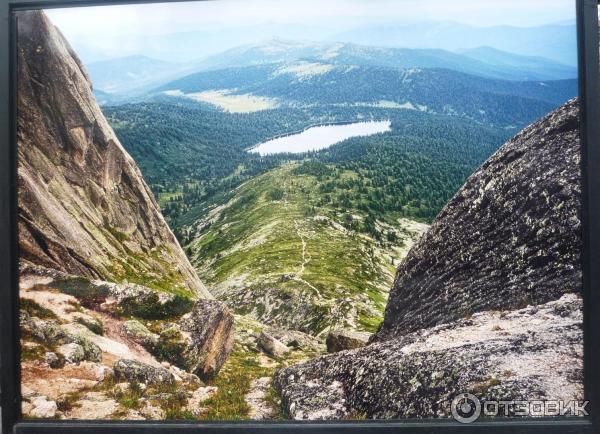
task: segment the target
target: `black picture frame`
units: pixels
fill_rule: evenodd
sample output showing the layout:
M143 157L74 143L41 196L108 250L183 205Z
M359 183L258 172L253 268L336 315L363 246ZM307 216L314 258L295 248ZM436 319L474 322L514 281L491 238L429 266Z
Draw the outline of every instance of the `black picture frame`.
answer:
M150 3L146 0L0 0L0 352L1 434L15 433L30 434L108 433L112 434L181 433L256 433L305 432L329 434L346 433L374 434L404 432L431 433L470 433L479 432L502 433L600 433L600 266L593 266L600 263L600 96L598 14L598 0L576 0L578 41L580 116L582 147L582 189L583 193L582 220L584 232L583 266L584 332L584 398L589 401L590 416L585 418L543 419L501 419L464 425L448 420L396 420L353 422L207 422L83 421L29 421L20 419L20 363L18 309L18 267L16 153L16 43L13 13L18 10L60 7ZM173 2L182 0L157 0L153 2Z

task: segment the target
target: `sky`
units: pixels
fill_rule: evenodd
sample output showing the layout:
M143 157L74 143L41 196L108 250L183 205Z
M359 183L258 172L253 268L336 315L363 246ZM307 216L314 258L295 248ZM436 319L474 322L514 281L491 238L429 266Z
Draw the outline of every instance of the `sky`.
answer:
M213 29L243 25L252 25L273 22L282 24L291 22L322 23L339 26L378 21L391 22L404 22L430 20L452 21L481 26L500 25L532 26L563 21L575 17L575 0L365 0L299 0L295 1L249 0L209 0L193 2L85 7L47 10L48 14L64 33L71 35L98 34L158 34Z
M194 44L196 58L204 57L244 43L253 43L267 36L288 39L326 39L357 28L378 25L384 26L425 22L453 22L475 26L490 26L503 25L530 27L553 23L575 22L575 0L208 0L191 2L83 7L45 10L50 18L60 29L86 63L101 60L138 54L173 61L190 61L190 51L182 49L184 44ZM181 34L187 32L201 33L207 37L185 38L161 38L165 35Z

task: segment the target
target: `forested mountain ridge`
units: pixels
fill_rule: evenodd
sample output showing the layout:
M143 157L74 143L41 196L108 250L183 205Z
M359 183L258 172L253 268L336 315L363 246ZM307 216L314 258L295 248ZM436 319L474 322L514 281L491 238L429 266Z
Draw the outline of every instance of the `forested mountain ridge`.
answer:
M316 122L347 121L363 118L390 119L392 131L375 137L352 139L310 155L319 161L360 171L365 180L374 183L366 190L358 184L337 188L335 184L324 186L323 197L352 193L352 198L341 201L354 200L359 207L356 193L365 207L382 216L388 212L431 220L469 174L509 136L507 131L476 124L454 117L449 124L447 117L410 110L390 110L379 108L277 109L244 114L225 113L190 102L179 105L163 103L129 105L103 108L107 117L125 145L135 158L160 201L167 217L176 231L204 216L208 206L223 200L222 195L230 196L233 187L288 160L303 161L307 154L281 154L264 157L244 151L258 142L287 131L301 129Z
M209 284L214 294L237 313L247 315L264 323L317 335L333 328L343 328L373 331L379 322L394 268L412 244L426 229L427 225L400 218L388 218L389 223L375 218L368 209L360 210L347 199L346 207L339 203L333 187L330 202L323 201L323 189L335 182L352 182L357 180L357 172L329 167L321 164L288 164L253 178L235 189L230 200L211 210L206 217L194 224L186 249L203 280Z
M304 60L344 65L373 66L400 68L444 68L489 78L512 80L546 80L567 79L576 78L576 68L571 67L548 59L527 57L485 47L464 53L460 53L439 49L427 49L369 46L340 42L319 42L273 39L264 42L236 47L214 55L202 60L198 63L200 69L213 70L235 67L255 66L263 64L289 62Z
M261 65L239 68L229 68L192 74L164 85L156 91L172 96L189 98L228 109L227 100L233 101L236 97L251 98L264 104L252 110L268 109L276 107L299 107L319 105L366 106L386 106L390 108L417 110L440 114L466 117L475 121L503 127L521 128L575 95L577 91L577 79L542 82L516 82L488 79L447 69L401 69L385 67L339 65L323 62L300 61L300 62Z
M114 101L122 101L130 97L138 97L153 87L157 87L184 75L206 71L281 63L291 63L300 61L319 62L337 65L349 65L405 69L416 68L434 68L449 69L486 78L520 81L528 80L532 81L570 79L577 78L576 68L544 58L519 55L487 47L483 47L459 52L436 49L417 49L368 46L339 42L316 42L275 38L258 43L239 46L201 59L191 58L186 61L168 62L141 55L135 55L87 63L87 66L97 91L109 93Z

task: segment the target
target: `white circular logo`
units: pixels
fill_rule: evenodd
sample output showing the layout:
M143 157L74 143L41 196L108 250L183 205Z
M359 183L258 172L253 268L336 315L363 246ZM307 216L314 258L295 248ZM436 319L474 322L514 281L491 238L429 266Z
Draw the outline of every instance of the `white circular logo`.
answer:
M451 412L455 420L461 423L471 423L478 419L481 413L481 403L477 397L469 393L464 393L456 396L451 403Z

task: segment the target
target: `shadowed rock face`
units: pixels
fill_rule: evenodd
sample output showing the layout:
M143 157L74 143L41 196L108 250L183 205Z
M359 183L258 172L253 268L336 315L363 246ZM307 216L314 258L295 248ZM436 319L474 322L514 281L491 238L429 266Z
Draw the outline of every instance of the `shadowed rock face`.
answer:
M420 329L455 320L479 311L494 309L509 309L556 300L564 293L580 292L582 283L580 259L582 244L580 213L581 205L581 183L578 108L576 100L572 100L543 119L527 128L504 145L469 178L466 183L441 212L429 230L412 249L398 269L385 314L385 318L374 340L384 340Z
M104 280L119 280L133 275L144 282L164 280L170 286L169 290L178 290L204 298L212 298L197 276L163 218L157 205L136 164L121 145L100 110L92 93L90 80L79 59L59 32L41 11L29 11L18 14L18 131L19 237L22 266L31 265Z

